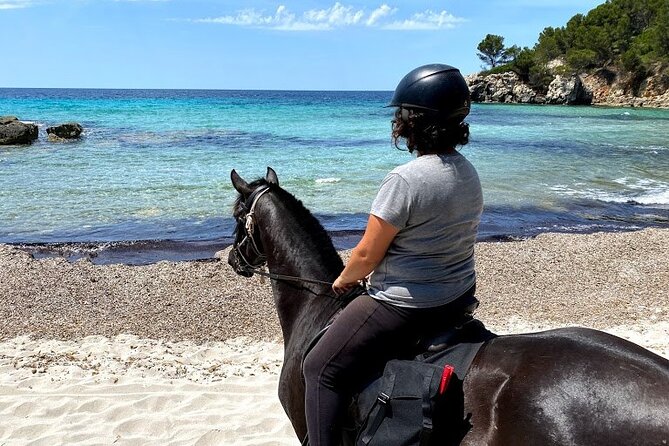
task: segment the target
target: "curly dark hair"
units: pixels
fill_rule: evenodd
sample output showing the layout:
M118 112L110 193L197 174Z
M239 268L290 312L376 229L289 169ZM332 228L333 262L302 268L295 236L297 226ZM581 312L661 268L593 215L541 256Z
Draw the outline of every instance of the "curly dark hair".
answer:
M441 114L399 107L396 111L392 124L392 142L399 149L400 139L404 139L409 152L416 150L421 154L435 154L452 152L457 145L466 145L469 141L469 125L461 120L445 119Z

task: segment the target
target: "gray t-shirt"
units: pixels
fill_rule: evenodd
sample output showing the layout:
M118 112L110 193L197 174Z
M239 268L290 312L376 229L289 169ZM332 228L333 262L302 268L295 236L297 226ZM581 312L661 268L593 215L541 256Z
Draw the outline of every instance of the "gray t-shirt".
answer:
M483 205L482 191L478 175L472 164L458 152L450 154L424 155L396 168L386 176L371 207L372 214L400 229L383 259L372 274L369 283L369 293L372 297L404 307L425 308L443 305L454 300L475 284L474 246Z

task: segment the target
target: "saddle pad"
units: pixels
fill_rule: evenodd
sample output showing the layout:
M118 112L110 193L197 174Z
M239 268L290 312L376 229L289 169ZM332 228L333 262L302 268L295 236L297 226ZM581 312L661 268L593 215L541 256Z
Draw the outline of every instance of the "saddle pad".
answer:
M463 381L476 355L483 344L491 339L498 336L486 329L482 322L477 320L473 320L460 329L460 331L452 340L453 344L440 351L434 352L426 352L419 355L416 359L424 362L442 366L449 365L454 368L454 372L458 379Z
M424 362L442 366L449 365L453 367L454 373L461 382L465 377L476 355L484 342L477 343L464 343L458 344L436 353L423 360Z

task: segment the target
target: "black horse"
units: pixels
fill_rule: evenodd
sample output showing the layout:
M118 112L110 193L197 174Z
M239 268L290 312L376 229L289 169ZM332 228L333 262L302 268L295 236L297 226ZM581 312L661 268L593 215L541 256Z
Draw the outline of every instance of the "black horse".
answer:
M566 328L530 334L500 336L486 343L478 353L462 385L464 411L471 428L458 441L464 445L669 445L669 361L628 341L599 331L582 328ZM304 391L300 366L308 345L341 305L326 282L333 282L344 266L325 230L300 201L280 187L275 172L269 167L266 177L248 184L233 170L231 174L232 184L240 194L233 209L238 222L235 244L228 261L237 273L248 277L266 262L269 271L275 303L283 333L285 356L279 384L279 397L299 439L305 438ZM301 281L295 277L318 280Z

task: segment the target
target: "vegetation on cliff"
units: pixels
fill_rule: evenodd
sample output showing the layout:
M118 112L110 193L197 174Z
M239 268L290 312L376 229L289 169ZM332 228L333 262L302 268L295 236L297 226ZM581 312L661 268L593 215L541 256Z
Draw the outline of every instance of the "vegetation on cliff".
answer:
M545 91L555 74L567 74L605 69L627 78L630 90L634 90L651 74L660 74L669 82L669 0L609 0L585 14L577 14L570 19L565 26L556 28L548 27L543 30L533 48L504 47L502 36L488 35L479 45L479 57L492 68L486 73L497 73L513 71L532 87L540 91Z

